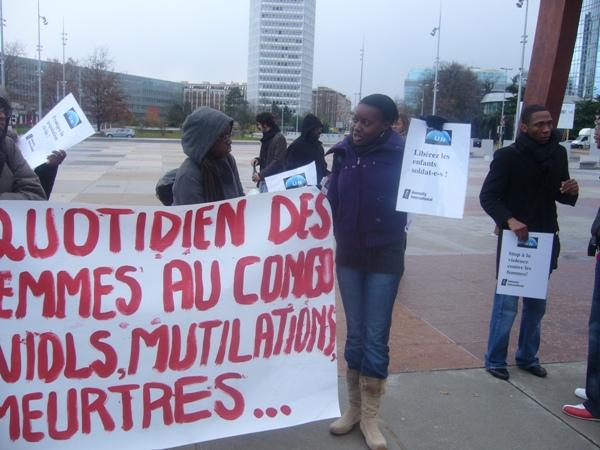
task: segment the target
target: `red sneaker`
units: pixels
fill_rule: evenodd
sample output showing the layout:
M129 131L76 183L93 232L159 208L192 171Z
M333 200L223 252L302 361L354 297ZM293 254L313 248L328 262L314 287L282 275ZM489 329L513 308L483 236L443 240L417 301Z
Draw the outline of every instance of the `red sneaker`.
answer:
M579 404L575 405L564 405L562 408L563 413L576 418L584 420L593 421L600 421L600 419L595 417L587 410L583 404Z

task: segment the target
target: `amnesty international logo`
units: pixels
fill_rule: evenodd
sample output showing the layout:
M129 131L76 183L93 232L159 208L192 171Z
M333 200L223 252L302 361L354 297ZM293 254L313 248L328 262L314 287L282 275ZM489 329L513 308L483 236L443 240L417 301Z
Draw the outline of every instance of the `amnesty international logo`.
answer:
M411 189L405 189L403 193L403 194L402 198L407 199L411 198L410 197Z

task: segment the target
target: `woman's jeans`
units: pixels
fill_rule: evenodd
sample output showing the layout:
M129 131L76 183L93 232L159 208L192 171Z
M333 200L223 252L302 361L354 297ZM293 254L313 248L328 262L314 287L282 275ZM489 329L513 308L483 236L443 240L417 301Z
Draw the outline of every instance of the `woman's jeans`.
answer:
M358 270L337 265L337 275L347 323L347 335L344 354L345 359L349 368L357 370L363 375L383 379L388 376L389 354L388 342L391 324L393 307L401 276L400 274L377 273Z
M492 314L489 330L488 346L485 358L485 368L505 368L507 364L507 354L511 329L518 310L518 297L495 293ZM518 367L527 368L540 364L537 355L540 343L541 327L541 320L544 315L546 306L546 300L523 298L523 306L516 359Z
M600 261L596 260L595 279L589 323L588 334L588 355L586 385L586 394L588 399L583 403L587 410L596 418L600 418Z

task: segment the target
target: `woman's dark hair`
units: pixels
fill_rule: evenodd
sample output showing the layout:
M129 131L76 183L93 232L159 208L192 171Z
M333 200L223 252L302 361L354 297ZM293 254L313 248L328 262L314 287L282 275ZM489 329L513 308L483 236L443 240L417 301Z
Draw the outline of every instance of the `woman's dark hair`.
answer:
M202 180L203 194L208 202L220 201L225 199L223 188L223 183L219 175L219 171L218 171L215 158L207 154L202 160L200 164L200 168L202 175Z
M274 116L269 112L262 112L256 115L256 122L260 123L261 125L265 125L273 129L276 125L276 121L275 123Z
M529 104L524 107L521 113L520 122L526 125L528 125L531 119L531 117L534 113L539 112L548 111L547 107L537 104Z
M392 124L397 121L399 116L396 104L389 96L382 94L374 94L367 96L360 100L360 103L368 105L373 107L379 110L385 123L388 122Z

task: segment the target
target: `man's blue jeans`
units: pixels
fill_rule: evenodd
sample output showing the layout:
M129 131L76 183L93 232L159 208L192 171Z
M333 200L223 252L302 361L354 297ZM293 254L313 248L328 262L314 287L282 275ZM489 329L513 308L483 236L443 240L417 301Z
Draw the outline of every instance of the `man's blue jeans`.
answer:
M591 310L589 318L588 339L588 355L586 385L586 394L588 399L583 403L587 410L596 418L600 418L600 261L596 261L595 280Z
M348 368L358 370L363 375L383 379L387 378L389 361L389 349L388 345L394 301L396 297L401 275L397 274L376 273L363 271L337 265L337 275L347 323L347 334L344 355Z
M495 293L492 314L489 330L488 346L485 358L485 368L505 368L507 364L507 354L511 329L518 310L518 297ZM527 368L540 364L537 355L540 343L541 327L541 320L544 315L546 306L546 300L523 298L523 306L516 359L517 366Z

